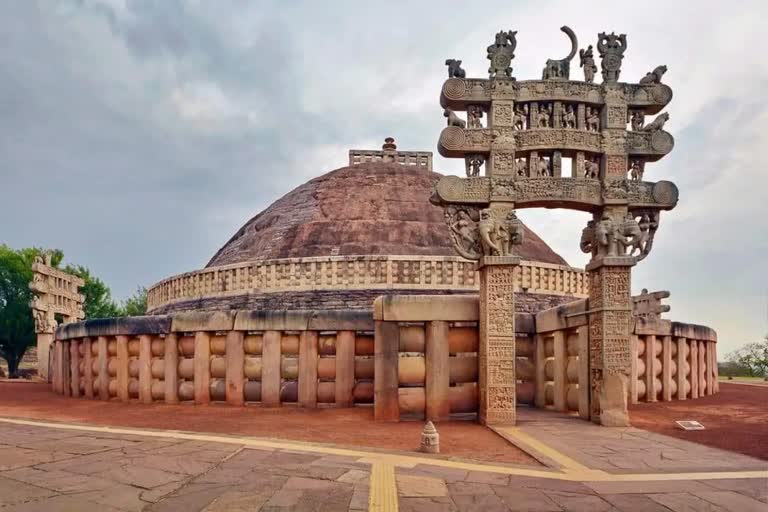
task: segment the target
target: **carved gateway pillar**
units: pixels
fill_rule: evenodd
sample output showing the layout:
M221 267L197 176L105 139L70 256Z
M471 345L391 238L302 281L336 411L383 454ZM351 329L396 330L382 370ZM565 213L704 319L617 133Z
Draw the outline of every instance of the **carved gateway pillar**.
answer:
M485 423L513 423L515 418L515 276L518 260L512 248L522 238L522 228L513 209L530 207L563 208L592 213L592 219L582 233L581 249L593 256L587 267L590 278L588 361L589 367L590 419L605 425L627 425L628 376L630 371L630 335L633 325L631 301L631 267L649 254L659 222L660 211L674 208L679 194L673 182L643 182L644 164L658 160L673 149L674 138L662 129L669 116L663 113L646 126L643 116L658 113L671 99L673 91L660 80L667 67L661 65L637 83L618 82L623 55L627 47L626 35L599 33L596 46L601 58L603 84L593 84L596 69L591 46L579 53L586 80L570 80L570 62L577 52L577 36L567 27L561 27L571 40L571 52L564 60L548 59L541 80L515 80L511 65L516 45L516 31L499 31L488 49L489 79L468 79L460 68L448 72L450 77L443 85L440 101L449 124L442 132L437 146L441 156L485 161L484 175L468 164L468 177L445 176L437 183L432 201L445 207L445 215L456 251L463 257L478 260L481 283L480 300L480 420ZM466 123L457 113L471 108L489 112L487 128L476 122ZM562 158L572 159L571 176L563 175ZM632 112L632 130L627 130L628 112Z

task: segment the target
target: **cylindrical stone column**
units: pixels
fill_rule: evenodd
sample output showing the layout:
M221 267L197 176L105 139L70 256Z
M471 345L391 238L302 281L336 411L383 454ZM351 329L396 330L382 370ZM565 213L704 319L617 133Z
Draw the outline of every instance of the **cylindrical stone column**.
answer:
M426 374L425 386L426 400L426 420L431 421L444 421L449 419L450 413L449 388L450 384L450 356L448 342L448 335L449 327L446 321L431 321L426 324L425 356Z

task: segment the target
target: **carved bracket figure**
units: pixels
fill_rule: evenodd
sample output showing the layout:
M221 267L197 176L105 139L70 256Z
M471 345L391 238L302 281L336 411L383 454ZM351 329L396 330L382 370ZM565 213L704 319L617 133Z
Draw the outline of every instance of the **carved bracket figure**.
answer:
M582 232L580 243L581 250L586 253L591 253L593 257L604 256L612 257L621 256L631 256L638 262L645 258L650 252L655 234L659 224L659 212L655 210L639 210L628 213L623 219L617 219L607 212L603 212L599 217L589 221L587 225Z
M604 83L618 82L624 53L627 47L627 41L625 33L617 36L615 33L607 34L604 32L598 34L597 48L601 58L602 75Z
M506 210L502 209L494 210L488 208L480 210L476 208L463 206L450 206L445 209L445 218L450 230L451 238L455 249L462 257L473 260L478 260L483 256L508 256L513 255L513 246L521 244L524 238L524 230L522 222L518 219L514 210Z
M650 123L642 128L642 131L651 132L655 132L663 129L664 125L670 118L669 114L665 112L665 113L660 114Z
M656 67L653 71L646 74L639 82L642 85L661 84L662 76L666 73L667 69L667 65L661 65Z
M564 80L569 79L570 67L570 62L574 57L578 48L578 42L575 33L567 26L562 26L561 29L569 37L571 44L571 51L565 58L557 60L555 59L548 59L542 74L542 79L547 80L557 79Z
M446 59L445 64L448 68L448 78L460 78L462 79L466 77L465 70L461 68L462 61L455 59Z
M487 47L487 57L490 62L489 71L489 78L494 78L500 75L508 78L512 78L512 71L511 62L514 58L514 51L517 45L516 38L517 31L501 31L496 34L495 43Z
M453 110L445 108L444 111L444 115L447 119L447 126L453 126L458 127L464 129L466 126L466 122L457 116Z

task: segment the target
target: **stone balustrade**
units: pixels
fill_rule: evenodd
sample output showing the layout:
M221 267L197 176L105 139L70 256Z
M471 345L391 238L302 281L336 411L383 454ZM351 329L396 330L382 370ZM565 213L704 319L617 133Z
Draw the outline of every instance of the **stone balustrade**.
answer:
M315 407L330 404L343 407L373 403L373 324L369 312L280 311L276 312L241 311L233 312L195 313L95 320L63 325L56 331L53 390L68 396L127 401L137 398L140 402L193 403L227 402L233 406L255 401L271 407L293 402L305 407Z
M479 283L473 262L457 257L435 256L329 256L255 261L211 268L185 273L162 280L148 289L148 311L153 312L172 304L203 299L209 299L249 294L263 294L323 290L339 290L352 292L356 290L424 290L424 294L432 290L441 290L472 293L478 291ZM586 297L588 293L588 281L583 270L561 265L524 261L516 278L517 288L526 293L561 296Z
M397 421L402 418L417 417L435 421L444 420L451 414L476 412L478 404L478 373L483 370L477 366L479 303L477 296L387 296L378 298L374 306L376 361L376 419L383 421ZM589 418L589 361L587 300L582 299L535 314L519 313L515 315L517 403L579 414L582 418ZM716 332L708 327L662 320L647 322L637 319L632 331L631 346L631 374L629 378L629 398L631 402L697 398L718 392L716 345Z
M376 419L384 422L417 417L437 421L477 412L479 391L478 336L479 300L477 295L389 295L376 298L372 311L258 311L200 312L98 320L61 325L56 332L53 385L56 392L75 397L174 403L186 401L201 404L222 401L236 406L251 402L269 406L296 404L303 407L373 405ZM587 300L582 299L535 314L515 314L516 345L516 395L518 404L547 408L589 417L588 372ZM650 321L637 318L631 334L630 402L697 398L717 392L716 333L707 327L657 319Z

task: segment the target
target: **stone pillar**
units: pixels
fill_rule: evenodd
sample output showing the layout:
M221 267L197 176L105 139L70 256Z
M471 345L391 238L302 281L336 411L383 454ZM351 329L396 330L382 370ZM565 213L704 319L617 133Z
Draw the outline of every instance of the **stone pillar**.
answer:
M590 281L589 294L589 318L591 417L593 421L606 426L629 426L627 403L629 392L628 382L631 364L630 335L632 320L632 307L630 289L631 267L634 263L634 258L605 256L594 259L587 267ZM653 345L646 341L646 351L653 351ZM653 368L649 367L645 371L653 373Z
M553 377L554 391L554 407L556 411L565 412L568 410L566 400L568 379L567 378L567 370L568 356L566 348L566 339L564 330L560 329L553 333L554 361L554 373Z
M62 381L61 379L62 392L64 396L71 396L71 385L70 356L71 354L70 349L71 339L65 343L62 343L61 356L61 369Z
M520 263L520 258L512 256L483 256L478 263L480 278L479 367L479 420L482 424L491 425L502 424L513 425L516 421L515 329L515 305L514 280L515 272Z
M299 365L298 396L299 406L310 408L315 408L317 404L318 338L318 331L302 331L299 342Z
M266 331L263 336L262 357L261 402L263 406L270 407L277 407L281 405L280 398L281 376L281 343L282 333L279 331Z
M179 360L178 353L178 338L176 333L169 333L165 339L165 343L164 362L165 402L171 404L175 404L179 402L178 397L178 389L179 385L178 378L178 364Z
M572 178L580 178L584 177L585 167L585 153L582 151L578 151L572 161Z
M232 330L227 333L225 359L226 357L226 372L225 376L226 388L226 400L229 405L244 405L244 379L245 381L244 368L245 359L244 350L244 332Z
M397 322L390 322L375 320L374 362L375 366L374 395L374 413L376 421L399 421L400 416L399 409L399 381L398 374L399 358L400 330Z
M646 341L646 350L645 354L646 372L645 376L646 386L646 402L656 402L657 400L656 379L654 367L656 359L655 353L656 341L656 335L647 335L645 339Z
M204 405L210 403L210 333L198 330L195 334L194 371L194 397L195 403Z
M97 340L98 348L98 354L97 358L98 364L99 381L98 392L101 400L110 400L109 391L108 355L108 342L107 338L103 336L99 336Z
M426 421L448 421L450 414L449 390L450 378L448 335L449 327L446 321L431 321L426 324L425 350L426 362Z
M686 370L685 366L687 365L686 354L687 344L685 338L678 337L676 341L677 345L677 400L685 400L687 396L686 389L685 389L687 380L686 377Z
M151 386L152 386L151 364L152 360L151 347L151 335L139 335L139 402L148 404L152 402Z
M633 334L630 338L630 366L629 389L629 399L631 404L635 404L638 403L638 391L637 387L638 377L637 373L638 371L637 365L638 357L638 342L639 340L637 335Z
M87 337L83 339L84 349L84 370L83 374L84 384L84 396L91 399L94 397L93 384L93 374L92 367L93 361L92 356L91 339Z
M353 402L353 390L355 382L355 332L347 330L337 332L336 356L335 400L337 407L351 407Z
M589 330L587 325L578 328L579 364L578 376L579 390L579 416L583 419L589 420L589 394L590 390L589 381Z
M672 363L671 350L671 345L672 343L671 336L664 336L662 340L662 401L671 401L672 399L671 385L672 381L671 367Z
M535 354L534 358L535 366L535 392L534 403L537 408L546 408L546 397L545 393L546 377L545 364L546 360L545 341L545 337L539 334L534 335L535 345Z
M117 389L117 397L124 402L128 402L130 398L129 393L129 367L128 342L128 336L122 335L116 336L116 359L117 367L116 371ZM170 363L166 360L166 366Z
M52 382L52 373L50 365L51 355L51 349L54 339L54 333L37 333L37 355L38 361L37 365L38 369L38 374L40 378L48 382Z
M74 339L69 342L71 374L70 380L71 390L71 396L75 398L80 398L80 373L79 369L80 365L80 361L79 348L80 342Z
M699 373L698 368L698 344L696 340L690 338L689 343L690 349L689 353L690 367L690 372L689 376L691 387L691 398L696 400L699 396L699 387L698 385L699 381L698 377Z

